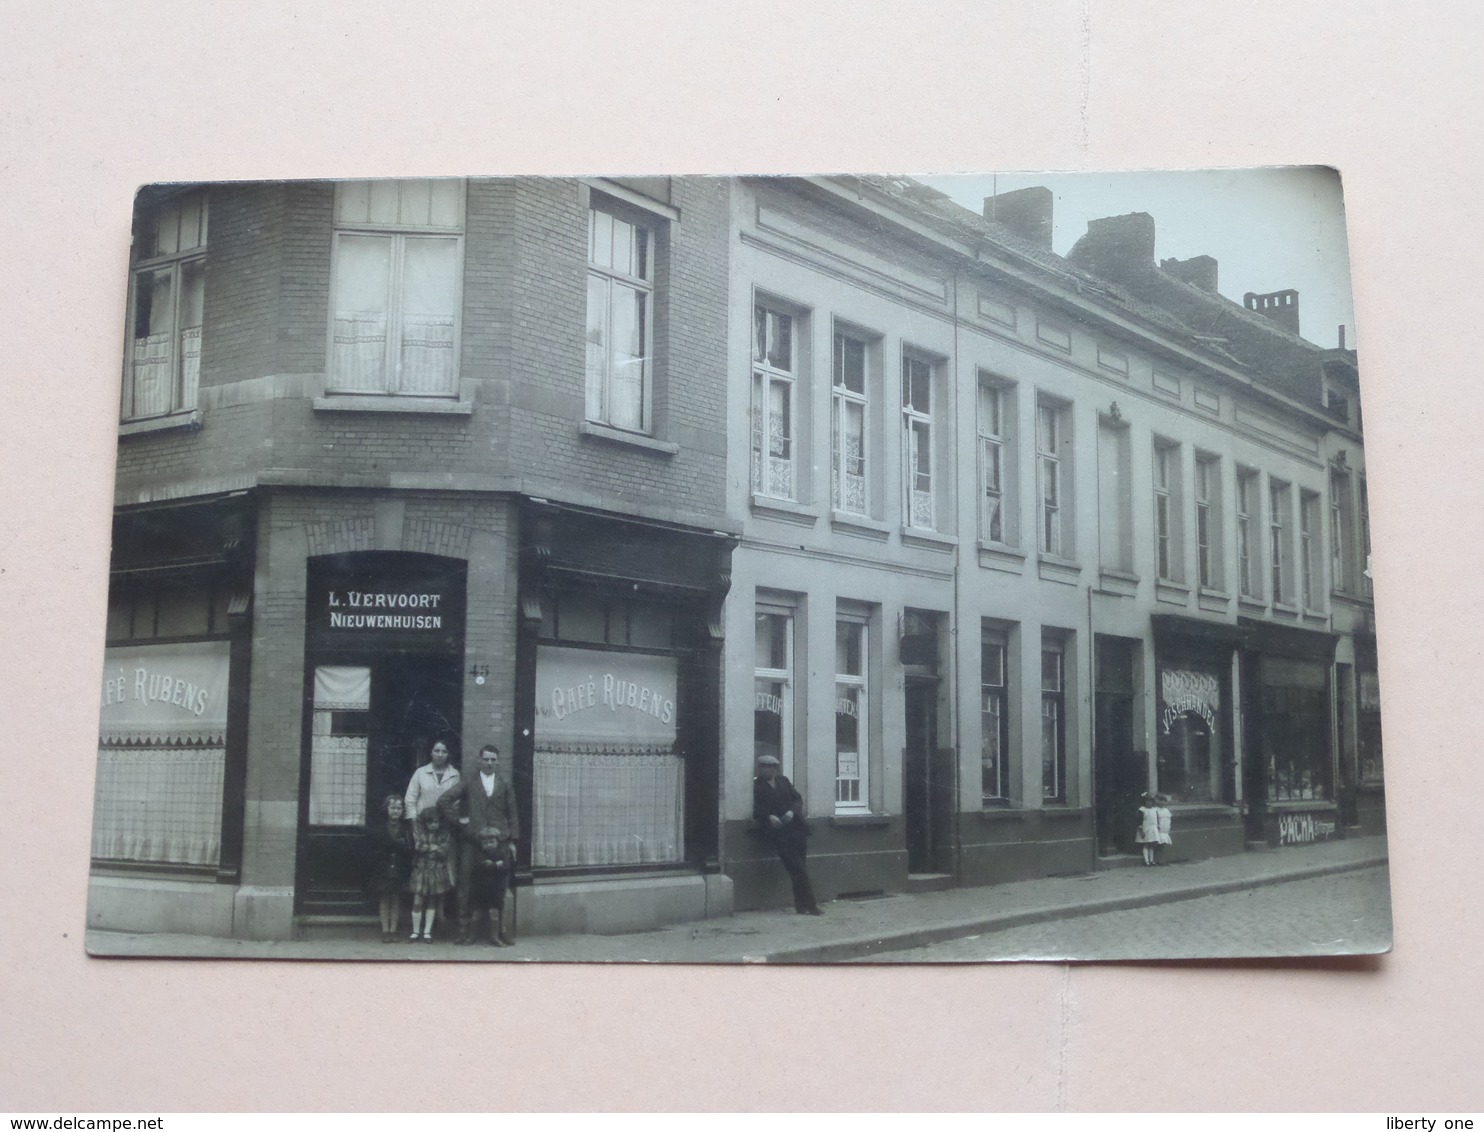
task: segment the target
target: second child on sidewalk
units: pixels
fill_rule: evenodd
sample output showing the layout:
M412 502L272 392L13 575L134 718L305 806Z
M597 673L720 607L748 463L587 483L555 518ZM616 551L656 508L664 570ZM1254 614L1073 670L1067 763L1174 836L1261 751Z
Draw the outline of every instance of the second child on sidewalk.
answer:
M1161 794L1155 796L1156 836L1154 851L1156 864L1164 865L1164 847L1172 844L1171 828L1172 822L1172 814L1167 804L1169 800L1167 796Z
M431 943L438 905L451 886L449 866L450 835L436 806L427 806L418 816L414 826L414 855L410 886L413 894L412 929L410 940Z
M1139 808L1140 824L1134 840L1141 846L1144 866L1153 866L1155 862L1155 847L1158 842L1158 813L1155 797L1147 793L1141 796L1141 804Z

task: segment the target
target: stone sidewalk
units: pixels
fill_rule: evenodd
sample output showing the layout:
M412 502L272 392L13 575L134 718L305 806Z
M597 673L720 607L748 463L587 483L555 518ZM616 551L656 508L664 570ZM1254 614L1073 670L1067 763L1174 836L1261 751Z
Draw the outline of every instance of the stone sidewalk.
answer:
M1070 877L1055 877L984 887L830 902L821 917L798 916L790 911L742 912L728 918L622 935L572 935L520 938L513 949L487 945L383 943L371 929L346 929L346 937L287 941L226 940L208 937L87 932L87 948L92 955L387 961L610 962L635 963L822 963L876 957L890 963L892 952L1021 925L1196 898L1382 865L1388 860L1385 837L1365 837L1148 868L1135 866Z

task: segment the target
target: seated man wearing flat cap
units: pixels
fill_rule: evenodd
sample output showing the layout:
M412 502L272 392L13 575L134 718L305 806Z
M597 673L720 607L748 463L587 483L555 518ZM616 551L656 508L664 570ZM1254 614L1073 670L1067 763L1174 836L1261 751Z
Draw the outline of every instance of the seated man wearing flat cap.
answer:
M793 888L795 909L798 914L821 915L807 873L805 864L807 841L810 831L803 812L803 799L790 781L781 774L780 759L770 754L764 754L757 759L757 776L754 783L754 820L763 834L773 846L789 875Z

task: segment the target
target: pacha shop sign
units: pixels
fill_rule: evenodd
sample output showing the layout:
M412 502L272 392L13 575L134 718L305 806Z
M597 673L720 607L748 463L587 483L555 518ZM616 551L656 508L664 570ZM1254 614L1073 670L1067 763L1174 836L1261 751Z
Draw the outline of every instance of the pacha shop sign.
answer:
M1280 845L1302 844L1331 839L1335 836L1337 827L1334 820L1309 813L1285 813L1279 815L1278 822L1279 841Z
M544 646L538 649L536 690L538 740L562 739L673 742L676 732L677 668L675 658Z

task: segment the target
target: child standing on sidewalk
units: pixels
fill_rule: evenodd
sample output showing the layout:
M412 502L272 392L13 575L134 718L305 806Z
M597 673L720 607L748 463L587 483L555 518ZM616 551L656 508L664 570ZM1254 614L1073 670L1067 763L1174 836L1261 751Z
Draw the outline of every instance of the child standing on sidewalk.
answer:
M1156 824L1156 836L1154 848L1155 864L1164 865L1164 847L1172 844L1171 829L1172 815L1168 805L1169 797L1159 794L1154 797Z
M1159 838L1158 825L1158 812L1155 796L1145 792L1141 797L1141 804L1139 808L1140 825L1135 838L1136 843L1141 846L1144 865L1151 866L1155 865L1154 851Z
M450 836L437 809L429 805L418 815L414 827L414 854L410 885L413 896L412 929L410 940L431 943L438 904L451 886L449 871Z

